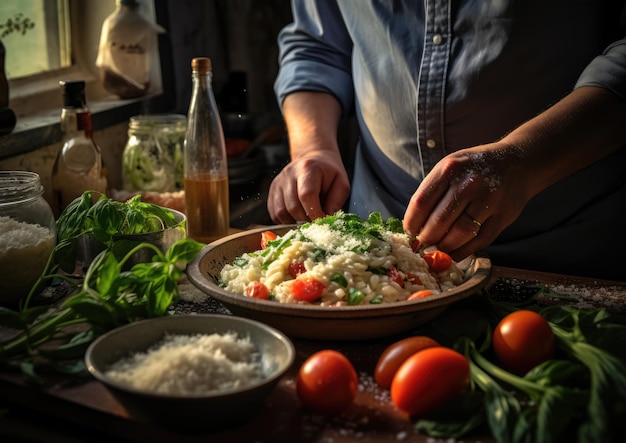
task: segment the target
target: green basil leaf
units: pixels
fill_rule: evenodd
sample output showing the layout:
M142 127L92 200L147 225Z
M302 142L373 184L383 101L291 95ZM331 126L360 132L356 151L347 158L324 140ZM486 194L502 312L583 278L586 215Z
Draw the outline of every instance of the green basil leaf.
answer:
M37 351L41 356L52 359L60 360L75 359L83 359L86 350L95 337L93 329L88 329L75 334L68 342L58 346L55 348L41 348Z
M195 258L205 245L190 238L185 238L174 243L167 251L165 255L165 259L168 263L185 262L189 262Z
M8 308L0 306L0 325L10 328L15 329L21 329L27 326L28 322L24 319L22 314L18 311L14 311Z
M85 319L88 323L107 329L120 325L120 320L110 308L100 301L89 299L82 299L67 303L67 307L69 307L75 312Z

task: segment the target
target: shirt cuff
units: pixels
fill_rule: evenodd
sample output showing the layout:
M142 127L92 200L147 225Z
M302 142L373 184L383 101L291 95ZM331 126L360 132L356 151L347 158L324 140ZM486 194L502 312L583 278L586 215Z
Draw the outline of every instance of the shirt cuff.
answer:
M299 60L297 63L287 63L282 65L274 84L274 90L280 107L286 96L291 93L301 91L306 91L325 92L334 95L340 103L342 107L342 112L344 116L350 112L353 101L354 94L351 76L341 69L308 61Z
M596 57L592 61L585 69L576 84L575 89L584 86L593 86L602 87L611 91L626 101L626 40L620 40L607 48L603 55Z

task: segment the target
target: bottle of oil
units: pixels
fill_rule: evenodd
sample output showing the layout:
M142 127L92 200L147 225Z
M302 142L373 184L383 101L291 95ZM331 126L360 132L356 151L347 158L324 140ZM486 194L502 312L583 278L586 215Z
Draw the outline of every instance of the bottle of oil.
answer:
M211 59L204 57L192 59L192 68L193 90L188 115L184 146L184 181L185 203L189 237L204 243L209 243L228 234L230 221L229 206L228 166L223 129L212 87L212 74Z
M92 137L92 117L86 103L85 94L85 82L81 80L60 81L63 90L64 104L61 114L62 147L55 161L52 174L52 185L54 198L53 207L56 217L60 214L68 204L88 190L97 191L104 194L108 194L108 183L107 170L103 163L100 149Z

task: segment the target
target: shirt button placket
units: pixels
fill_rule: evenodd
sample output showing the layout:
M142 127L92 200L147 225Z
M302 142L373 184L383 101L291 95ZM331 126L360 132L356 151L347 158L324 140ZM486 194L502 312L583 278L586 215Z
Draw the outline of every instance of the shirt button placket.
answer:
M426 173L445 155L443 127L445 99L445 84L447 76L447 62L449 49L450 19L450 0L426 0L427 17L425 32L424 49L418 89L418 135L419 145L428 148L426 152L421 150L424 168Z

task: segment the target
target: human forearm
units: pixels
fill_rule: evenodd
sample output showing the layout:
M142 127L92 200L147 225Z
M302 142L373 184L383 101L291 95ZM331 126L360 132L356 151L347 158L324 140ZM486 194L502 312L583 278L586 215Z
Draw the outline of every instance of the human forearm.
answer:
M338 101L332 95L324 93L303 91L288 95L283 102L283 114L287 128L290 143L291 159L295 160L307 154L312 150L329 150L338 152L337 139L337 129L341 113L341 107Z
M501 143L514 147L521 156L523 165L533 171L533 179L528 193L535 195L547 187L597 161L626 145L626 101L609 91L602 88L592 87L582 87L577 89L543 113L525 123L502 139Z
M339 102L330 94L314 92L297 92L287 96L283 103L283 113L287 128L291 155L291 161L272 182L268 199L268 209L273 220L278 223L310 220L333 213L342 207L348 197L350 189L348 177L342 162L337 140L337 128L341 113Z

